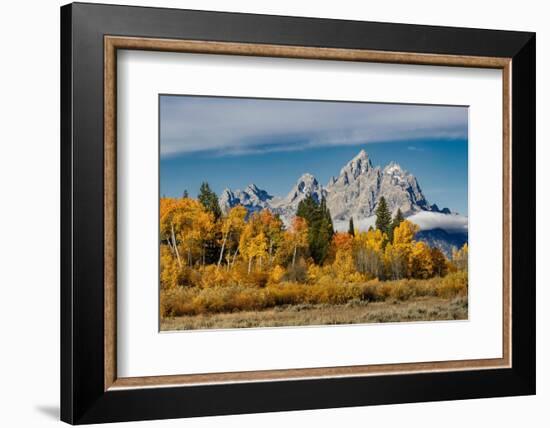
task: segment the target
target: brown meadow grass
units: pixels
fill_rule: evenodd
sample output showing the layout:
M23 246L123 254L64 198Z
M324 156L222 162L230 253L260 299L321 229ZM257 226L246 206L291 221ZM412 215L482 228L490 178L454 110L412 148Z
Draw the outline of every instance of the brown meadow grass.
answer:
M167 331L176 330L245 328L268 327L330 325L425 321L464 320L468 318L468 306L467 297L460 296L449 299L445 299L437 297L419 297L404 301L393 299L377 302L352 300L345 304L334 305L328 304L305 304L280 306L260 311L242 311L231 313L223 313L180 316L162 319L161 330Z
M161 291L160 299L161 317L161 330L200 328L222 328L352 323L442 319L463 319L467 317L467 272L455 272L441 278L382 281L374 280L361 283L342 284L333 282L309 284L289 282L267 285L263 287L231 286L206 288L190 287L179 287ZM410 315L408 311L418 309L422 310L415 315ZM457 301L466 302L466 306L461 309L462 303L455 307Z

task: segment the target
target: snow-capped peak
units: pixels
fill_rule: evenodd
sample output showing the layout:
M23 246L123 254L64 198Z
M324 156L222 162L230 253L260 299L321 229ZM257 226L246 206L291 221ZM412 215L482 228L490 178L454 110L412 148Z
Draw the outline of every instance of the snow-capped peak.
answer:
M367 152L363 149L361 149L357 155L351 161L364 160L370 161Z
M305 173L298 179L293 189L289 193L285 199L290 203L291 203L299 199L300 200L309 195L310 195L319 200L321 199L324 194L324 190L317 180L313 175L309 173Z
M384 169L384 173L392 175L397 175L395 174L403 175L405 172L401 167L400 165L393 161L392 160Z
M246 187L245 192L250 193L256 194L260 192L261 192L261 188L260 190L255 184L251 183Z
M406 217L419 212L450 213L449 208L439 209L436 204L430 205L426 199L415 176L403 169L399 164L392 162L384 167L373 166L366 151L362 150L342 168L339 176L330 178L326 187L322 186L312 174L306 173L299 178L286 196L274 197L252 183L243 190L225 189L220 196L219 203L224 212L238 204L245 206L250 213L267 208L281 216L285 224L289 224L300 202L310 195L319 203L324 198L334 221L348 222L351 217L357 222L373 216L379 199L383 196L393 214L399 208Z
M311 174L309 173L305 173L298 179L297 184L299 190L303 192L303 191L308 189L312 187L318 186L318 182L316 178Z
M227 212L228 209L237 205L242 205L250 211L260 210L269 206L269 201L274 197L264 190L259 188L254 184L250 184L243 190L238 190L232 191L231 189L227 188L223 191L219 198L219 203L223 212Z

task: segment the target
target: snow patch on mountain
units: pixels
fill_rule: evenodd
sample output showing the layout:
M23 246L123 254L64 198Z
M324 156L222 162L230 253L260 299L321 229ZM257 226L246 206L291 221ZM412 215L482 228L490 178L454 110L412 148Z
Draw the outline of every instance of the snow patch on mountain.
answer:
M254 184L250 184L243 190L237 190L233 191L227 188L221 194L218 201L222 212L226 213L231 207L238 205L242 205L250 212L259 211L265 208L270 208L271 206L270 202L274 197L267 192L259 188Z

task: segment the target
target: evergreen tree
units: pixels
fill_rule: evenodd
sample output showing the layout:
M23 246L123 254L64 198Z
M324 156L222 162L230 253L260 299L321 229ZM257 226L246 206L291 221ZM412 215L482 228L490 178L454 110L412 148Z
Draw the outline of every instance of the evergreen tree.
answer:
M326 226L330 236L330 240L331 240L335 232L334 231L334 227L331 215L330 210L327 208L324 214L324 217L326 221Z
M188 189L184 189L183 196L181 197L185 198L189 198L189 194L187 190Z
M326 199L322 198L319 209L320 209L320 221L317 234L317 248L315 261L319 264L322 264L327 257L334 232L333 224L330 212L326 205Z
M348 234L352 236L355 236L355 230L354 226L353 217L350 217L349 223Z
M392 218L385 199L384 197L381 197L379 201L378 206L375 213L376 215L376 223L375 221L376 228L380 230L390 236L391 232Z
M319 202L311 195L309 195L299 203L296 215L305 219L308 226L308 243L310 254L316 264L322 264L328 253L334 230L331 216L324 198Z
M403 221L404 221L404 217L399 207L398 209L395 216L393 220L392 226L395 228L396 227Z
M207 182L203 182L200 187L198 199L205 208L214 215L215 220L218 220L221 216L221 210L218 202L218 198L215 192L213 192Z
M221 217L222 213L218 202L218 198L215 192L211 190L210 186L207 182L203 182L200 187L198 198L199 202L204 206L206 210L213 214L214 218L214 221L218 221ZM218 232L218 236L204 242L203 255L203 264L209 264L216 263L219 255L220 249L219 241L220 241L220 235Z
M310 193L299 203L297 210L296 215L303 218L308 222L308 226L317 221L320 220L319 213L320 215L319 205L315 199Z

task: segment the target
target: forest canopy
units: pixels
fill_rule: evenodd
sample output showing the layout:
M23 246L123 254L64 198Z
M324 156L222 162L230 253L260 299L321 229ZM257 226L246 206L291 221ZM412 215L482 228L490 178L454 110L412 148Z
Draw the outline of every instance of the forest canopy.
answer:
M310 284L351 284L369 281L394 281L404 279L426 279L445 276L458 271L467 271L468 244L454 250L450 260L437 248L415 239L419 227L404 218L399 209L393 217L383 197L378 201L375 226L366 231L355 230L353 219L349 219L349 231L335 233L330 213L324 199L318 200L309 195L301 201L290 224L285 225L278 215L267 209L249 213L245 207L237 205L224 212L219 208L217 196L207 183L202 183L197 199L189 197L187 190L181 198L160 198L160 275L161 291L181 287L195 287L204 288L238 286L263 288L269 285L287 283Z

